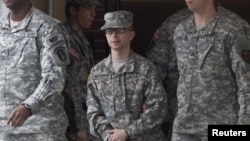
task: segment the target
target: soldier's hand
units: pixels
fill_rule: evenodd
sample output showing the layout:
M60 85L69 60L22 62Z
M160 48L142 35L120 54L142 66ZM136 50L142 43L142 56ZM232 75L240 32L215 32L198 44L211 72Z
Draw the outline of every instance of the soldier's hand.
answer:
M85 131L78 131L76 134L76 141L87 141L87 136Z
M16 107L12 112L8 118L7 121L7 125L11 125L12 127L16 127L15 128L20 126L23 125L23 124L31 114L30 110L25 107L24 105L19 105L21 106Z
M107 131L109 134L110 135L108 141L126 141L128 137L127 132L123 129L112 129L114 130L109 130Z

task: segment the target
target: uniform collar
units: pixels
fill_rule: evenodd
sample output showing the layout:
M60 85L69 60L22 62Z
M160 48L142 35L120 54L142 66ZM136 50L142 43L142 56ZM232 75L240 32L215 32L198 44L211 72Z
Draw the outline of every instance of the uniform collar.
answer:
M196 31L196 29L195 24L193 19L194 19L193 15L192 15L188 18L186 22L187 24L186 29L187 33L192 34L194 37L199 36L204 36L213 34L215 28L222 14L223 7L219 6L217 8L217 13L215 17L203 28L198 31Z
M1 27L9 29L11 29L11 30L13 32L20 30L25 29L31 20L32 17L34 13L35 9L34 7L31 7L30 11L28 12L26 16L21 22L20 26L16 27L17 28L12 28L12 30L10 26L10 18L9 20L10 16L10 13L4 16L1 21L0 24Z
M117 72L120 74L122 74L126 72L133 72L135 67L135 54L131 49L129 56L128 55L128 60L125 66ZM109 69L109 71L114 73L114 70L112 68L112 62L111 53L108 57L107 62L106 60L105 65L107 69L108 71Z

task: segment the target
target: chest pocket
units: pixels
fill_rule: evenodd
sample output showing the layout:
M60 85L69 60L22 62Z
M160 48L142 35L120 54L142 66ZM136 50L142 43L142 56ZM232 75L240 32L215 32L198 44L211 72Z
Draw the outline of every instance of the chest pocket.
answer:
M138 113L142 112L141 111L142 104L145 102L145 90L146 92L145 86L147 85L146 82L147 82L146 79L140 76L135 76L127 78L127 83L125 99L125 103L126 109L132 112Z
M29 32L25 32L17 33L13 35L14 37L13 41L15 45L12 49L13 50L9 50L11 59L11 67L24 68L35 66L38 64L40 59L39 50L37 47L37 33L35 32L31 32L31 31Z
M226 67L227 63L224 62L228 62L228 57L226 53L226 51L224 39L222 35L221 35L214 38L200 38L199 41L200 46L197 47L198 53L199 51L198 58L199 61L198 64L199 69L206 69L210 70L212 68L206 68L212 65L214 70L217 67Z
M226 62L227 57L225 53L226 52L225 43L223 35L218 35L214 37L208 37L210 36L204 37L198 37L192 38L184 37L180 37L176 39L176 43L177 47L176 50L178 58L178 66L181 70L185 70L191 67L193 68L193 67L199 70L205 68L209 66L220 67L221 67L227 64L219 64L222 62ZM218 65L213 65L216 63ZM208 68L206 69L210 69L212 68Z
M110 112L113 110L117 112L123 112L128 110L128 111L139 114L141 111L142 103L144 102L145 88L146 79L136 76L131 76L125 77L125 76L119 78L119 82L114 80L108 79L107 80L98 82L98 87L100 87L101 93L100 92L101 101L103 108L106 112Z

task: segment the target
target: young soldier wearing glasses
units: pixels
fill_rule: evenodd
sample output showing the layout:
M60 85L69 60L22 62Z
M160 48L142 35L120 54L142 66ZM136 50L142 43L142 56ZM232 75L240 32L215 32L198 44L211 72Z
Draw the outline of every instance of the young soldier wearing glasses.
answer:
M135 35L132 25L132 13L128 11L107 12L104 17L105 21L105 25L100 28L104 31L109 45L111 49L110 55L92 68L89 78L88 83L87 104L88 108L87 113L87 117L89 121L91 133L96 136L100 136L105 141L124 141L128 140L135 141L151 141L155 140L160 141L165 141L166 139L160 127L166 116L167 102L166 95L159 72L154 65L144 58L131 50L130 44ZM142 112L142 106L144 103L148 106L146 110Z

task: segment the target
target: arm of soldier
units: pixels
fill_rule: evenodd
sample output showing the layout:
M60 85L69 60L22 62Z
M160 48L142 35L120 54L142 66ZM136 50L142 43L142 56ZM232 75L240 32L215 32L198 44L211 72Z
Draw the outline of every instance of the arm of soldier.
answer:
M105 141L108 141L109 135L107 131L113 129L113 128L110 124L106 118L105 114L100 103L100 100L98 96L98 91L96 86L94 82L93 83L90 76L90 79L88 80L87 99L87 104L88 108L87 112L87 116L89 123L90 129L90 133L96 137L100 137L99 136Z
M87 74L79 74L75 76L76 81L72 82L75 83L79 83L73 85L77 87L74 88L74 92L71 94L73 95L72 97L75 109L75 120L77 132L77 140L80 139L82 140L83 138L84 137L86 138L87 141L86 134L89 129L88 128L87 111L87 109L85 109L86 105L86 103L82 101L81 96L82 95L87 95L87 88L86 90L87 85L86 82L82 82L88 80L86 78L82 78L80 77L83 76L87 77ZM79 78L77 77L79 76ZM85 136L83 136L84 134Z
M145 103L147 105L147 109L143 112L141 114L139 119L133 122L125 128L129 136L129 138L134 138L141 135L146 134L151 131L160 126L166 118L167 112L167 95L163 86L161 76L160 78L159 70L155 67L153 67L151 71L149 73L147 78L149 78L149 83L147 86L145 93L146 100Z
M236 81L238 89L237 91L238 101L240 106L240 110L238 114L239 115L238 124L250 124L250 70L250 29L242 31L244 32L236 35L237 36L233 43L232 54L232 68L235 74ZM247 32L249 36L240 36Z
M167 72L168 58L169 53L168 53L170 45L170 42L168 41L167 30L167 25L166 27L164 22L161 27L160 27L155 31L154 35L147 48L146 52L146 56L147 58L158 66L162 72L163 76L165 76Z
M177 26L183 21L187 19L192 13L188 8L185 8L178 11L166 18L160 27L156 30L152 39L147 49L146 54L147 58L159 66L162 71L163 74L168 75L170 75L166 73L173 70L170 70L173 68L169 68L169 63L172 63L173 61L177 62L175 58L171 57L175 55L174 40L174 33Z
M41 26L39 33L38 34L38 41L37 45L40 50L41 74L42 79L41 79L40 83L32 95L23 102L30 106L32 113L33 114L34 114L38 113L43 106L46 105L57 102L62 102L63 99L61 93L64 87L65 81L65 72L66 66L69 62L69 59L67 50L65 40L60 29L58 25L56 24L50 23L52 24L44 24L42 28Z
M72 78L75 83L80 83L73 86L77 86L73 89L74 91L70 94L72 95L72 99L74 106L74 116L75 114L74 118L76 129L76 140L79 141L83 141L87 140L87 137L88 123L86 111L83 110L82 102L81 97L83 91L81 87L83 87L79 81L75 80Z

